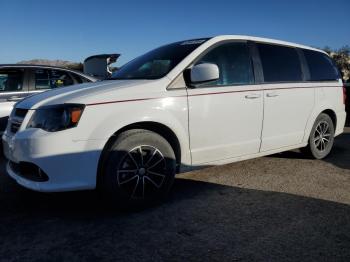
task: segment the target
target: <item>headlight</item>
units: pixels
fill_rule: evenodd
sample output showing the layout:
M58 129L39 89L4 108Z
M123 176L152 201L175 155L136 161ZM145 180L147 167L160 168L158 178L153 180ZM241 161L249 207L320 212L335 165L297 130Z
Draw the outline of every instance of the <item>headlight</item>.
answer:
M53 132L62 130L70 128L77 126L78 123L85 107L84 105L76 104L62 104L64 105L47 106L41 107L36 110L33 115L26 128L39 128L49 132Z

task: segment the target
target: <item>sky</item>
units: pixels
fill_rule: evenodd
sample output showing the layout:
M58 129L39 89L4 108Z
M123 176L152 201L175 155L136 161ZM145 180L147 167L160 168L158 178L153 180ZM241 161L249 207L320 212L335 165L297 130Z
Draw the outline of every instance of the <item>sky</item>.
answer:
M239 34L273 38L318 47L328 46L332 48L339 48L345 45L350 45L350 0L233 0L229 1L217 0L203 1L195 0L149 1L123 0L86 0L80 1L76 0L0 0L0 22L1 26L0 41L0 63L15 63L22 60L39 59L57 59L81 62L90 55L105 53L118 53L122 54L116 65L121 65L143 53L166 43L194 38L214 36L224 34Z

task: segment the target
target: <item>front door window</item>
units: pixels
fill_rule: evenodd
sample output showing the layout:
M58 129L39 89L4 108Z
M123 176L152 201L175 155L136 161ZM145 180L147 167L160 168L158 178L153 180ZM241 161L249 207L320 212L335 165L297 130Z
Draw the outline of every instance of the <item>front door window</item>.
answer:
M22 91L23 89L23 77L24 73L23 70L17 69L3 69L5 70L0 70L0 91L1 93L6 92L11 92Z

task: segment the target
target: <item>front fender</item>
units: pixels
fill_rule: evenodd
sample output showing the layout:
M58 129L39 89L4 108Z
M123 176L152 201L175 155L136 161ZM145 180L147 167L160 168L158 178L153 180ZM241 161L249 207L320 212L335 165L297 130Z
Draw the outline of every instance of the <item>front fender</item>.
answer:
M142 101L138 100L133 101L87 106L84 111L83 116L79 123L79 128L76 129L76 140L100 140L102 149L109 138L119 130L129 125L141 122L155 122L166 126L173 131L179 141L181 149L182 163L186 165L191 165L189 145L187 96L170 96L166 97L151 99Z

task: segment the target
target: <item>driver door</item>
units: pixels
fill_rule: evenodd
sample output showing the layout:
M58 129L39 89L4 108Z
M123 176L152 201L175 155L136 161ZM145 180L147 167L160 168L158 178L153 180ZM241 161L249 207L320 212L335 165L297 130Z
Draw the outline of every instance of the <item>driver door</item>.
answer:
M218 65L220 72L220 78L212 82L197 85L193 88L188 88L190 144L192 157L192 164L195 165L228 159L251 154L258 153L260 148L263 117L263 92L260 86L254 84L254 77L252 63L247 42L229 42L215 47L201 57L195 64L206 63L212 63Z

